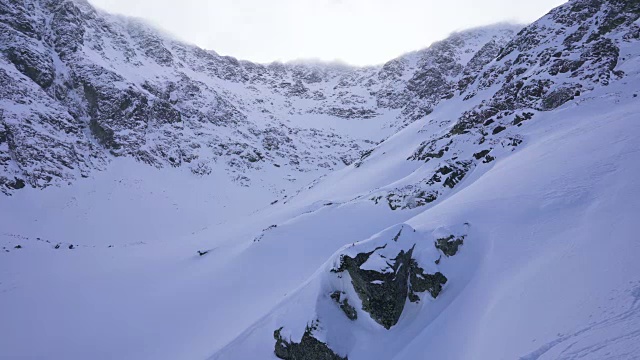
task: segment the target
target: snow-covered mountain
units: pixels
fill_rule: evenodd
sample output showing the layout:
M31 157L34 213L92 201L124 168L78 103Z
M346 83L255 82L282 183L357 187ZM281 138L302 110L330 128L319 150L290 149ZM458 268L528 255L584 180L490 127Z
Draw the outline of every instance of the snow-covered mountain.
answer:
M186 166L195 174L206 175L219 166L241 184L248 185L253 177L260 177L264 167L285 167L281 173L312 172L308 181L328 171L350 165L360 150L367 150L393 133L394 128L429 112L442 98L453 93L468 61L479 50L492 54L514 34L515 26L491 27L458 34L423 51L407 55L382 66L362 69L321 64L256 64L218 55L164 36L138 20L113 16L96 10L85 1L2 1L2 29L2 150L3 168L0 186L6 194L21 186L43 187L71 182L90 175L94 169L105 169L113 156L128 156L157 167ZM45 144L57 152L42 151ZM475 62L490 61L489 56Z
M640 1L572 0L527 27L500 25L468 30L377 67L359 68L323 63L257 64L222 56L175 40L137 20L106 14L79 0L1 0L0 5L0 246L0 358L248 359L640 359L640 251L635 222L640 216L640 121Z

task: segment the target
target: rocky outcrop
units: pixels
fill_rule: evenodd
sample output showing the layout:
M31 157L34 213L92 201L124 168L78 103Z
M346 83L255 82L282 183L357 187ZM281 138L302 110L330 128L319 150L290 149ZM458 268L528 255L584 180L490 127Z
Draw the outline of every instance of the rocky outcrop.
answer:
M427 292L434 298L438 296L447 280L443 273L427 274L424 271L412 257L415 246L406 251L402 250L392 259L387 260L388 267L387 271L370 270L360 268L375 252L384 248L380 247L366 253L361 253L353 257L342 255L340 259L340 266L332 271L336 273L348 272L353 286L361 301L364 310L377 322L388 329L397 323L403 311L407 299L412 302L417 302L421 299L416 293Z
M436 239L435 246L440 250L448 257L456 255L460 246L464 243L465 235L460 236L456 237L455 235L449 235L449 236L441 238Z
M357 320L357 312L355 308L350 304L348 298L346 297L344 292L340 291L334 291L330 296L339 306L340 308L350 320Z
M487 36L486 29L479 29L473 32L464 32L453 34L447 39L435 43L427 49L408 55L403 58L393 60L384 65L379 74L379 79L387 81L377 93L377 103L379 107L401 108L403 117L410 121L415 120L428 115L439 102L454 97L454 90L458 88L460 82L468 83L485 64L491 61L497 52L510 38L519 26L506 26L492 36ZM469 61L467 53L475 54Z
M274 339L276 340L274 353L278 358L286 360L347 360L347 357L342 357L333 352L326 344L320 341L313 336L313 331L317 329L317 321L306 327L305 331L299 343L285 340L281 334L282 328L278 329L274 331Z
M575 0L555 9L539 20L523 29L507 43L502 46L490 41L477 51L461 72L456 86L447 85L464 103L482 92L483 100L464 109L456 120L442 122L433 118L424 126L434 129L442 126L443 131L432 131L430 136L421 143L408 160L426 162L429 170L423 179L391 189L380 190L366 196L376 203L385 203L392 209L409 209L430 204L449 190L443 189L438 185L451 189L459 188L461 182L470 171L483 171L503 153L513 151L524 139L513 130L535 120L536 113L553 110L587 94L596 87L605 86L625 75L617 67L620 60L621 47L628 46L640 39L640 27L637 23L640 16L640 4L636 1ZM441 81L432 82L431 89L443 89ZM443 70L458 71L455 66Z
M352 353L362 334L371 331L379 335L381 329L375 330L376 323L387 331L401 322L406 326L415 320L408 314L414 314L418 309L427 308L433 303L452 300L439 298L449 280L439 269L443 254L453 257L467 236L470 224L440 226L428 232L418 231L405 223L395 225L365 240L346 245L335 254L332 260L323 266L299 292L305 296L298 296L271 317L281 327L274 332L276 356L282 359L341 359ZM289 329L301 327L300 320L304 318L308 315L304 333L300 338ZM454 291L449 297L456 295Z

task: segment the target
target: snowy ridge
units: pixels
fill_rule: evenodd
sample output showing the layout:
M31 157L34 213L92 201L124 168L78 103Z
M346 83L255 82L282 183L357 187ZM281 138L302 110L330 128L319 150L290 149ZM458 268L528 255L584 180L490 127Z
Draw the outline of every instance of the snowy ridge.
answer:
M454 35L426 50L408 55L382 67L358 68L332 65L298 63L261 65L218 55L172 39L137 20L111 15L95 10L85 1L61 1L2 2L2 67L3 85L0 147L2 159L1 188L5 195L22 186L43 187L63 184L89 175L93 169L102 169L113 156L128 156L157 167L186 166L196 175L209 175L213 170L226 172L238 183L248 185L253 177L259 183L270 183L263 175L265 167L283 167L281 174L309 173L307 180L352 163L359 150L369 148L392 133L394 128L416 118L412 113L427 113L448 89L471 55L488 41L506 43L517 27L509 25L483 28ZM46 143L59 148L59 155L38 152L38 145ZM439 87L425 92L424 81L440 83ZM45 158L36 165L30 159L39 156ZM283 187L270 182L276 193ZM34 118L31 122L19 121L24 117ZM35 138L34 144L26 141L25 137ZM30 108L21 105L29 98Z

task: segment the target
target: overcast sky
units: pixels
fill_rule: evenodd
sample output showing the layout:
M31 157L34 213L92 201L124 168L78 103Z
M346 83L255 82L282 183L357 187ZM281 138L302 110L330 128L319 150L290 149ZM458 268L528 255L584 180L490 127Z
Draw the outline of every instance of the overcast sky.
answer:
M565 2L561 0L538 0L532 1L510 0L275 0L88 0L93 4L107 11L143 18L181 39L215 51L221 54L258 62L284 61L302 59L338 60L356 65L366 65L382 63L406 52L423 48L457 30L504 21L523 23L530 23L548 12L552 8Z

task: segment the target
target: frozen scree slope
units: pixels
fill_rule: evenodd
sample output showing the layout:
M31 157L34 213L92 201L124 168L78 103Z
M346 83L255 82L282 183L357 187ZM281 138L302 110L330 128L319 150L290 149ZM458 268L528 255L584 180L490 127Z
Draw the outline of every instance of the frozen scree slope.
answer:
M174 40L137 21L101 13L82 1L0 0L0 358L107 359L640 359L640 247L636 227L640 212L640 1L573 0L522 29L503 25L466 31L377 67L364 69L322 64L255 64L217 55Z

